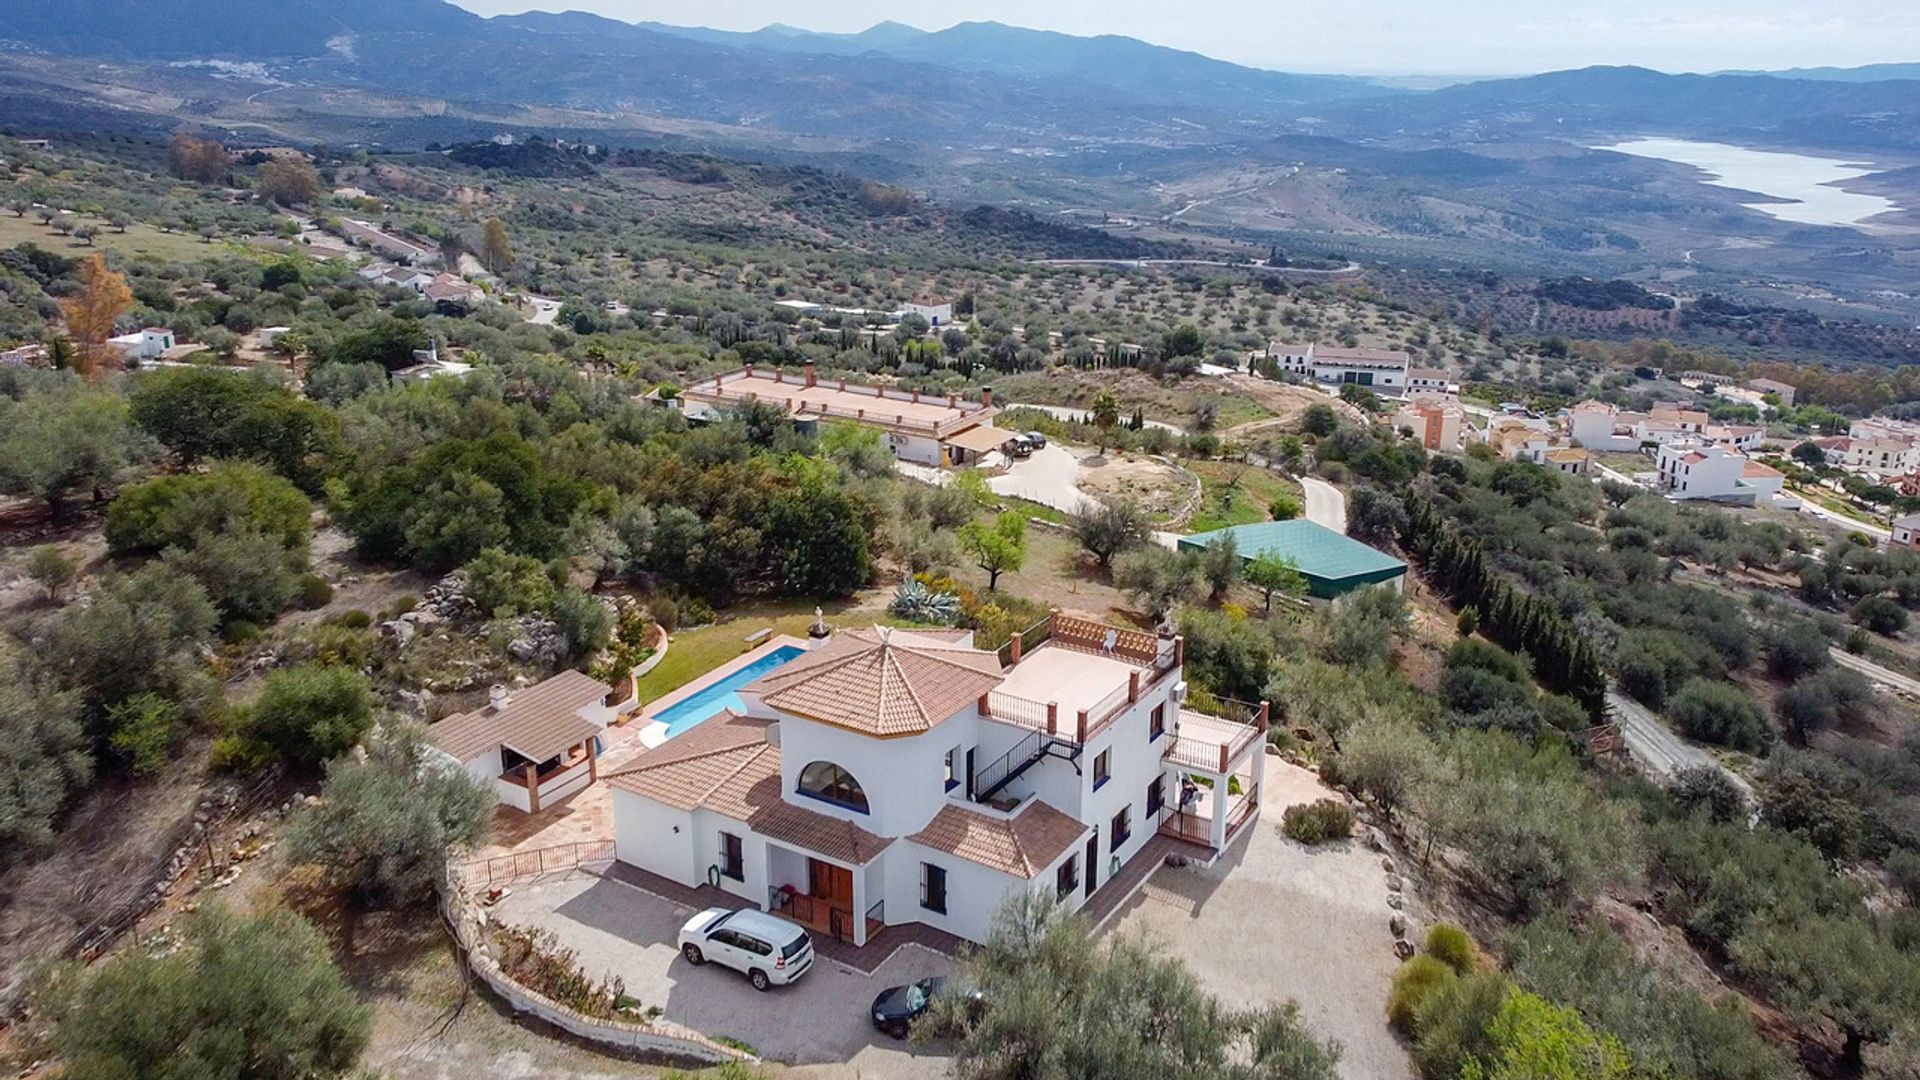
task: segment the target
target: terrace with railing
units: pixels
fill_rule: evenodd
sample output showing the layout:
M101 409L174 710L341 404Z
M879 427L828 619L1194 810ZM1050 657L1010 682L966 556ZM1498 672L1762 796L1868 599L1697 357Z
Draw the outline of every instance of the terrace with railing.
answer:
M1177 637L1166 638L1057 613L1012 636L999 653L1008 677L1004 689L987 694L979 704L980 715L1081 745L1126 713L1152 686L1181 667L1184 643ZM1048 693L1047 701L1038 699L1036 692Z
M717 406L730 406L757 400L780 406L783 410L884 426L899 432L940 439L991 420L999 412L989 404L964 401L955 396L847 384L845 380L819 380L810 371L791 376L777 368L759 371L750 365L739 371L728 373L690 385L682 393L685 398Z
M1270 719L1269 704L1219 699L1217 705L1219 711L1228 715L1211 715L1192 709L1181 709L1177 736L1170 741L1163 757L1167 762L1184 767L1222 774L1230 772L1233 766L1263 741Z

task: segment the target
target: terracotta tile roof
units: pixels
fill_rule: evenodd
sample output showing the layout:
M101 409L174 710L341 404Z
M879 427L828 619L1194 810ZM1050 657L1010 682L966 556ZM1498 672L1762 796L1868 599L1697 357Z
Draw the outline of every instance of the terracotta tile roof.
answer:
M1784 477L1781 472L1761 462L1748 461L1743 468L1743 477L1750 478L1769 478Z
M785 712L882 738L928 731L999 685L1003 678L997 656L944 638L879 628L842 631L820 647L771 672L744 689L760 695L765 704Z
M1547 453L1548 460L1556 462L1564 462L1585 461L1589 456L1584 449L1554 449Z
M611 786L681 810L706 809L741 822L758 835L847 864L864 866L893 843L850 822L786 802L782 790L780 750L765 739L772 722L731 713L709 720L634 759L632 763L602 778Z
M950 803L941 810L925 829L910 838L913 842L1015 876L1032 880L1084 837L1088 827L1035 797L1010 818L1003 818Z
M599 726L579 715L580 709L603 700L612 688L580 672L571 670L512 694L505 709L495 710L490 705L477 711L450 716L432 725L428 731L429 741L461 762L469 762L497 745L507 746L534 762L546 761L600 731Z
M766 775L768 759L777 786L779 752L764 737L772 722L728 714L712 718L642 754L621 769L602 775L610 785L685 811L705 806L744 821L748 814L740 809L741 791Z

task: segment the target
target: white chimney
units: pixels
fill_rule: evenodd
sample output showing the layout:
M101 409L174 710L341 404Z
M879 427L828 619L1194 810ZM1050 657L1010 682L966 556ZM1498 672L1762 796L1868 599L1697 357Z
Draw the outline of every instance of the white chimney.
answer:
M504 711L509 702L509 692L503 684L494 684L489 689L489 706L495 712Z

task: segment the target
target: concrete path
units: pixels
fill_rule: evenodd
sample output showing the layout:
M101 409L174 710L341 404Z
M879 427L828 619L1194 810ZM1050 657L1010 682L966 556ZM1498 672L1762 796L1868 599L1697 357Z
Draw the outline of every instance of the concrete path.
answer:
M1724 767L1709 752L1679 737L1648 709L1618 691L1610 689L1607 694L1608 705L1619 723L1629 749L1658 781L1669 781L1682 769L1702 767L1716 769L1728 777L1751 801L1753 794L1750 785L1742 778Z
M1305 499L1304 515L1306 519L1343 535L1347 532L1347 513L1345 495L1341 490L1332 484L1319 478L1308 475L1302 475L1298 478L1303 488Z
M1848 652L1843 649L1830 646L1829 651L1834 663L1853 670L1865 676L1871 681L1887 689L1920 700L1920 681Z

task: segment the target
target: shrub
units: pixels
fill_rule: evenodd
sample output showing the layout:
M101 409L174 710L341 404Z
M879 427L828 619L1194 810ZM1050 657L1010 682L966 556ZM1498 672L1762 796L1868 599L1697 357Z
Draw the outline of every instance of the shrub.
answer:
M1731 685L1699 678L1687 680L1669 704L1669 714L1683 733L1695 739L1750 753L1762 753L1773 743L1774 734L1757 705L1746 695Z
M1355 822L1355 816L1352 810L1344 804L1331 799L1321 799L1309 804L1298 804L1288 807L1283 814L1282 831L1291 839L1310 846L1350 838Z
M1424 943L1426 953L1445 964L1459 975L1469 974L1479 966L1479 953L1471 938L1464 929L1454 925L1442 923L1430 927Z
M309 573L300 576L297 583L296 601L303 610L315 610L325 606L332 600L333 590L330 584L316 574Z
M349 609L325 620L326 624L353 630L361 630L366 629L372 625L372 616L362 609Z
M479 613L488 618L508 618L516 615L547 611L555 600L555 587L543 563L529 556L513 554L496 547L483 550L465 565L465 595Z
M1878 634L1891 636L1905 630L1910 620L1907 611L1898 603L1889 597L1876 595L1863 598L1851 609L1850 616L1857 625Z
M1454 968L1434 956L1416 955L1402 964L1394 973L1387 1005L1387 1015L1390 1023L1397 1029L1410 1036L1416 1032L1421 1008L1437 991L1457 978Z
M1675 776L1669 791L1676 804L1689 814L1701 814L1709 821L1725 823L1745 820L1749 812L1749 804L1745 795L1721 769L1711 766L1698 766L1680 770Z
M1414 1058L1421 1076L1435 1078L1458 1078L1471 1062L1485 1061L1494 1052L1489 1030L1513 986L1504 974L1496 971L1485 971L1462 977L1445 978L1425 997L1416 1011L1413 1023L1417 1036L1414 1047ZM1451 970L1434 960L1435 964L1451 976Z
M663 632L670 634L676 629L678 623L679 609L675 601L669 596L662 594L649 599L647 606L652 619L661 627Z
M307 666L277 670L269 675L260 696L245 716L243 734L260 744L268 754L298 769L312 769L356 745L372 724L373 697L367 681L359 672L341 666Z

